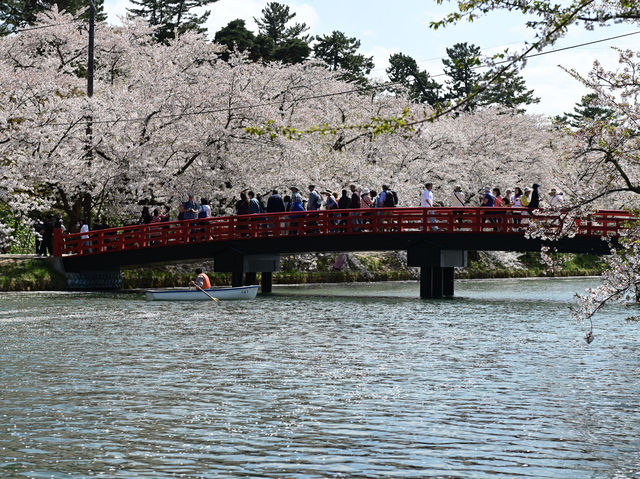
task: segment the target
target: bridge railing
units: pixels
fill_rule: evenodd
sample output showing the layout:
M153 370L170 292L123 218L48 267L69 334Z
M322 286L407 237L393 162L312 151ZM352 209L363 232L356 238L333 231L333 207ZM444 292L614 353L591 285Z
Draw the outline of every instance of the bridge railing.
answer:
M558 233L565 225L566 216L558 212L546 212L534 213L525 208L457 208L437 207L433 208L370 208L354 210L322 210L301 212L265 213L236 216L214 217L192 220L154 223L120 227L64 235L56 228L54 240L54 255L91 255L133 250L218 241L334 235L399 234L415 233L494 234L523 235L533 221L548 234ZM574 233L579 236L616 236L634 216L623 211L606 210L573 220Z

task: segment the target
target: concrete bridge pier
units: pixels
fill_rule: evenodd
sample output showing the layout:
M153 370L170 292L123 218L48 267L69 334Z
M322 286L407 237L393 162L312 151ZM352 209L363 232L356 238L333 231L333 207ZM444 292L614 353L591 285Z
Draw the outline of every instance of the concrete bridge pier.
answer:
M467 265L467 252L463 250L442 250L427 244L419 244L411 247L408 251L408 266L420 266L420 298L425 299L440 298L454 295L454 267L463 267Z
M231 272L232 276L232 286L237 287L237 286L257 284L257 272L262 273L262 293L270 293L272 288L272 273L280 270L280 254L245 254L239 251L234 250L232 251L226 251L214 257L214 268L216 272Z
M271 272L262 272L261 277L261 292L264 294L273 292L272 291L273 273Z

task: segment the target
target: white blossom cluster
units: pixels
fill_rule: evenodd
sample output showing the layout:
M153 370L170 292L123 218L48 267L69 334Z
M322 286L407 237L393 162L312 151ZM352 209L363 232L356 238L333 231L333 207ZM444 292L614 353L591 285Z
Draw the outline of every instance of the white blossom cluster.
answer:
M506 187L534 182L551 185L559 179L557 162L570 139L542 118L490 109L422 124L415 132L404 131L375 136L366 129L348 128L305 135L293 140L281 135L257 135L246 129L269 124L303 130L327 124L334 128L365 124L375 117L400 117L408 107L408 122L428 117L431 112L401 96L355 92L340 94L355 89L316 62L294 65L253 63L241 55L233 55L228 63L219 59L221 47L197 35L186 34L163 46L151 38L152 29L140 21L129 21L119 28L100 24L96 30L96 61L94 97L86 97L85 66L87 35L82 24L54 9L41 17L41 26L51 26L0 39L0 153L4 159L0 192L5 203L19 192L51 203L73 216L88 192L94 213L122 216L139 210L139 203L152 202L177 204L188 192L213 199L214 211L223 212L242 188L266 193L275 188L302 187L311 182L322 188L340 189L352 181L363 187L376 188L387 182L400 194L401 205L417 205L424 182L433 181L438 198L447 199L454 184L461 184L470 195L485 185ZM26 213L33 208L33 200L17 210Z

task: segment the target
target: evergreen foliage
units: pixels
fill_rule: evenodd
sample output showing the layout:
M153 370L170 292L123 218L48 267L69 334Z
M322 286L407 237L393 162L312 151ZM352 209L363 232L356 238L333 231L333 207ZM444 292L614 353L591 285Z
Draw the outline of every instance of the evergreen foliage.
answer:
M257 56L264 61L280 61L293 64L302 62L308 58L311 52L310 39L305 33L310 28L304 23L296 23L290 25L291 20L296 16L295 12L291 12L288 6L275 2L269 2L262 11L262 18L253 18L260 29L256 38L253 56Z
M361 42L354 37L347 37L343 32L337 31L333 31L330 35L316 36L317 43L313 46L314 57L325 61L329 66L330 71L341 70L345 72L340 78L346 81L364 84L367 82L366 75L368 75L374 67L373 57L367 57L356 52L360 48Z
M443 100L442 86L432 79L428 73L424 70L420 70L415 59L410 56L400 53L396 54L392 54L389 59L390 66L386 71L391 82L396 83L400 83L408 89L410 98L419 103L424 103L435 106Z
M193 10L213 3L218 0L130 0L134 7L126 9L132 16L136 16L144 18L148 21L150 25L158 27L155 33L155 38L160 42L165 43L175 37L176 33L179 34L189 31L204 33L207 31L203 26L210 14L208 10L200 14L194 13Z
M6 35L17 31L24 27L34 23L38 14L48 10L55 6L61 11L65 11L74 15L85 8L86 10L80 18L89 19L89 4L88 0L59 0L55 1L47 0L0 0L0 35ZM104 0L95 0L96 14L96 21L102 21L106 20L106 16L104 12Z
M237 19L230 22L224 27L215 33L214 41L222 45L226 45L230 51L235 49L241 52L248 51L253 53L256 49L256 37L251 31L246 28L244 19ZM221 56L227 61L229 57L229 53L227 52Z
M481 79L482 78L477 69L481 64L480 57L480 49L477 45L465 43L457 43L451 47L446 49L448 57L442 60L444 67L444 71L448 78L445 83L446 85L446 91L445 98L449 100L457 100L469 97L479 92ZM464 106L464 111L469 111L475 109L478 105L480 99L476 96L468 101Z
M589 122L594 120L604 122L615 118L615 112L609 108L603 107L597 103L598 98L596 93L590 93L583 96L580 101L575 104L573 112L558 116L554 119L559 123L567 125L573 128L582 128Z

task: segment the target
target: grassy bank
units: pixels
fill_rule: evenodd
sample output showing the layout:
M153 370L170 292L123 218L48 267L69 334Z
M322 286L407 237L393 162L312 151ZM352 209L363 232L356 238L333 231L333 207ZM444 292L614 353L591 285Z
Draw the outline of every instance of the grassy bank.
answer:
M43 259L4 259L0 261L0 291L31 291L54 290L62 290L66 289L66 278L61 274L54 270L50 263Z
M348 254L344 271L333 270L337 254L284 256L281 261L282 271L273 275L273 284L331 283L412 280L419 278L419 269L406 267L406 257L397 253ZM530 253L519 256L517 264L506 265L491 259L491 255L470 253L468 268L456 268L456 278L463 279L486 278L511 278L557 276L599 276L604 268L601 257L586 255L556 255L552 269L540 261L540 254ZM0 259L0 291L65 290L66 278L54 270L49 261L39 258L24 259ZM210 272L214 270L212 261L199 263L168 265L150 265L143 267L126 267L122 269L124 289L176 287L186 286L193 280L195 267L199 266ZM213 284L223 286L231 284L231 273L209 273Z

